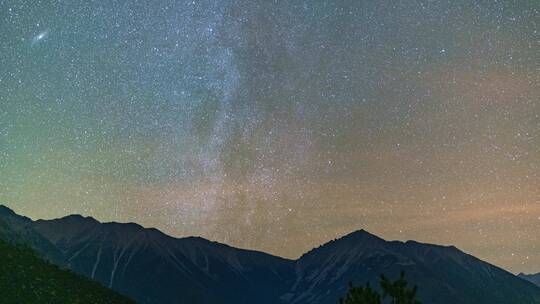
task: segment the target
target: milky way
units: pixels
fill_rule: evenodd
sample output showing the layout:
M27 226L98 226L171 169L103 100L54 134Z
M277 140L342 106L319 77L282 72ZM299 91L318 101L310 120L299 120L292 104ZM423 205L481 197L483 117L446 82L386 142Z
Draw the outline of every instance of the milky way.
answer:
M539 6L537 1L201 1L4 1L0 3L0 201L20 213L36 218L60 217L70 213L90 215L104 221L132 221L160 229L174 236L200 235L210 239L290 257L361 227L384 238L450 244L512 271L540 272L540 53L538 25Z

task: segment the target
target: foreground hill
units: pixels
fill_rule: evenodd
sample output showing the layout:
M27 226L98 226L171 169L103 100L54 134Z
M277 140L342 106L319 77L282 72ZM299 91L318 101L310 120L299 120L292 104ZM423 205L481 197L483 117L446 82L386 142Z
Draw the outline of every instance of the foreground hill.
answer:
M136 303L97 283L66 270L62 270L38 257L36 253L31 249L11 244L0 240L0 302L5 304L16 303L74 303L103 304L108 303L113 304Z
M283 303L298 304L337 304L340 296L345 294L348 282L363 283L370 280L374 284L381 272L393 278L402 270L406 271L409 282L419 286L419 298L425 303L435 304L502 303L527 304L540 303L540 288L501 269L460 251L456 248L426 244L410 241L405 243L396 241L389 242L361 230L330 242L305 254L297 260L288 260L259 252L239 249L222 244L195 237L177 239L166 235L155 229L147 229L135 224L101 223L92 218L75 215L53 220L41 220L35 221L22 217L5 207L0 207L0 219L16 228L4 229L4 239L14 232L19 241L29 238L28 244L52 260L58 259L58 253L62 255L60 264L133 298L142 303L196 303L233 304L252 303L275 304Z

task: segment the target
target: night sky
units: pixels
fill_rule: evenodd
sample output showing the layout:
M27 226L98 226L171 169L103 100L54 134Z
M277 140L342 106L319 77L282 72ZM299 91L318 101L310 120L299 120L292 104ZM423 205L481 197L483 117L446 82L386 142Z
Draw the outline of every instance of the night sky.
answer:
M217 1L22 1L0 0L0 201L20 213L35 218L52 218L74 213L92 216L102 221L138 222L178 237L196 235L237 246L295 258L308 249L362 227L384 238L450 244L513 272L540 272L540 5L538 1L281 1L259 0Z

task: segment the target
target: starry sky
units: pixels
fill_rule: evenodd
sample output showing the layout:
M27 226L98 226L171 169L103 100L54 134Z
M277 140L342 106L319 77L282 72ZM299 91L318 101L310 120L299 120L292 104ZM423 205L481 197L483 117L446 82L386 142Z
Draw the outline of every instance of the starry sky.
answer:
M272 1L268 0L204 1L79 1L26 1L0 0L0 202L31 218L52 218L74 213L92 216L102 221L137 222L179 237L192 235L293 258L311 248L361 227L384 238L453 244L470 253L513 272L540 272L540 66L539 3L535 1L455 1Z

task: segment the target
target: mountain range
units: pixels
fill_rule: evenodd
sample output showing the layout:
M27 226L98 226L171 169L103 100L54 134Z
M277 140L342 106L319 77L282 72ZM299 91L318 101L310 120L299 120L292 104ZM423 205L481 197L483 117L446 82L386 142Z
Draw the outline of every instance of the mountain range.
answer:
M0 238L15 243L28 245L52 262L78 273L145 304L178 303L210 303L223 304L236 303L289 304L336 304L347 291L348 283L361 284L368 282L375 287L379 276L397 277L401 270L405 270L409 282L419 286L419 297L424 303L441 304L452 303L529 304L540 303L540 288L502 269L471 256L452 246L443 246L414 242L387 241L363 230L359 230L315 248L295 260L287 259L256 251L240 249L198 237L174 238L152 228L145 228L133 223L101 223L93 218L74 215L52 220L33 220L17 214L5 206L0 206Z

